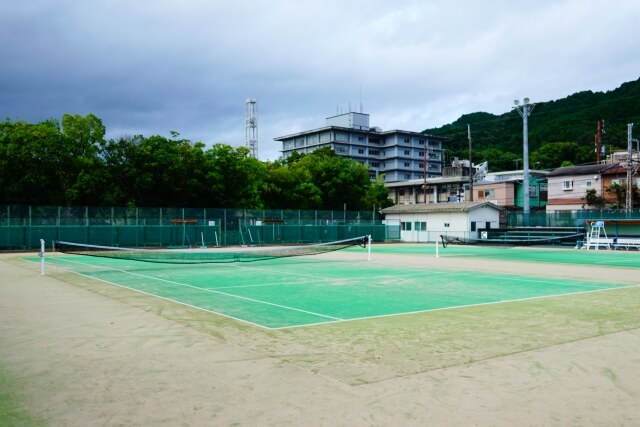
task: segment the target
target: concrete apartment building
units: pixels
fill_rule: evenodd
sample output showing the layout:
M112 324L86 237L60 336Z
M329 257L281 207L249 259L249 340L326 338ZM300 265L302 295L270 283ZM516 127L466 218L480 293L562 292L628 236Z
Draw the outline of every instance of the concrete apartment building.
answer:
M445 138L427 135L417 132L398 130L384 131L379 128L370 126L368 114L350 112L326 118L325 127L274 138L274 140L282 143L282 154L285 159L294 153L307 154L323 147L332 148L337 154L348 157L369 167L372 180L383 174L385 183L405 181L413 179L424 179L425 173L428 178L442 177L444 159L443 152L443 144Z

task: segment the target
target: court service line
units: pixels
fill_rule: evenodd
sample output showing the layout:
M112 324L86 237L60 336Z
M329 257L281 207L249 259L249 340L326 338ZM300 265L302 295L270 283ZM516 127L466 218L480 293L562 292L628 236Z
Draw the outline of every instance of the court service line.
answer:
M124 270L103 266L98 266L91 264L74 261L60 259L57 261L62 261L84 265L106 269L144 278L154 280L207 292L218 294L247 301L272 306L284 309L303 313L318 317L330 319L336 321L345 320L341 318L292 307L270 302L242 296L219 291L212 289L203 288L187 284L137 273L129 272ZM87 274L82 274L87 277L94 277ZM126 287L134 290L135 288ZM74 270L65 270L69 272ZM152 295L156 294L148 293Z

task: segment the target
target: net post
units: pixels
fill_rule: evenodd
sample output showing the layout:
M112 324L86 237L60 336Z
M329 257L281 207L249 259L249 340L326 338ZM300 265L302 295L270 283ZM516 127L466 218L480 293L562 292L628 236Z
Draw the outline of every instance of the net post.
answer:
M40 260L40 273L41 275L45 275L45 256L44 258L45 252L45 243L44 239L40 239L40 254L39 252Z
M367 235L367 241L368 259L366 260L371 261L371 251L372 241L372 237L371 235Z
M436 249L435 253L436 258L439 258L439 243L437 237L435 240L435 249Z

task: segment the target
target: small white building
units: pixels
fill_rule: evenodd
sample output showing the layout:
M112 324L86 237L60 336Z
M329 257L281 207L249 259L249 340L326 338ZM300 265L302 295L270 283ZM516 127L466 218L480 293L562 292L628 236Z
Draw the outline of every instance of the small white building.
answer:
M382 210L387 224L400 224L401 242L433 242L440 239L440 235L474 240L482 238L479 231L483 230L499 228L501 208L490 201L480 201L476 202L465 202L449 203L396 205Z

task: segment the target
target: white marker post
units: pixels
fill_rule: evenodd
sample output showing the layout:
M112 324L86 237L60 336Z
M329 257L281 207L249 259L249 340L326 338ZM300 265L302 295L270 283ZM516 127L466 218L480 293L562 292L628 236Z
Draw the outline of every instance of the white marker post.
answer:
M40 251L39 255L41 259L40 263L41 269L41 275L45 275L45 256L44 258L45 252L45 243L44 239L40 239Z
M436 254L436 258L439 258L439 243L437 238L436 237L435 244Z
M371 261L371 251L372 239L371 235L369 235L367 236L368 244L367 242L368 254L368 261Z

